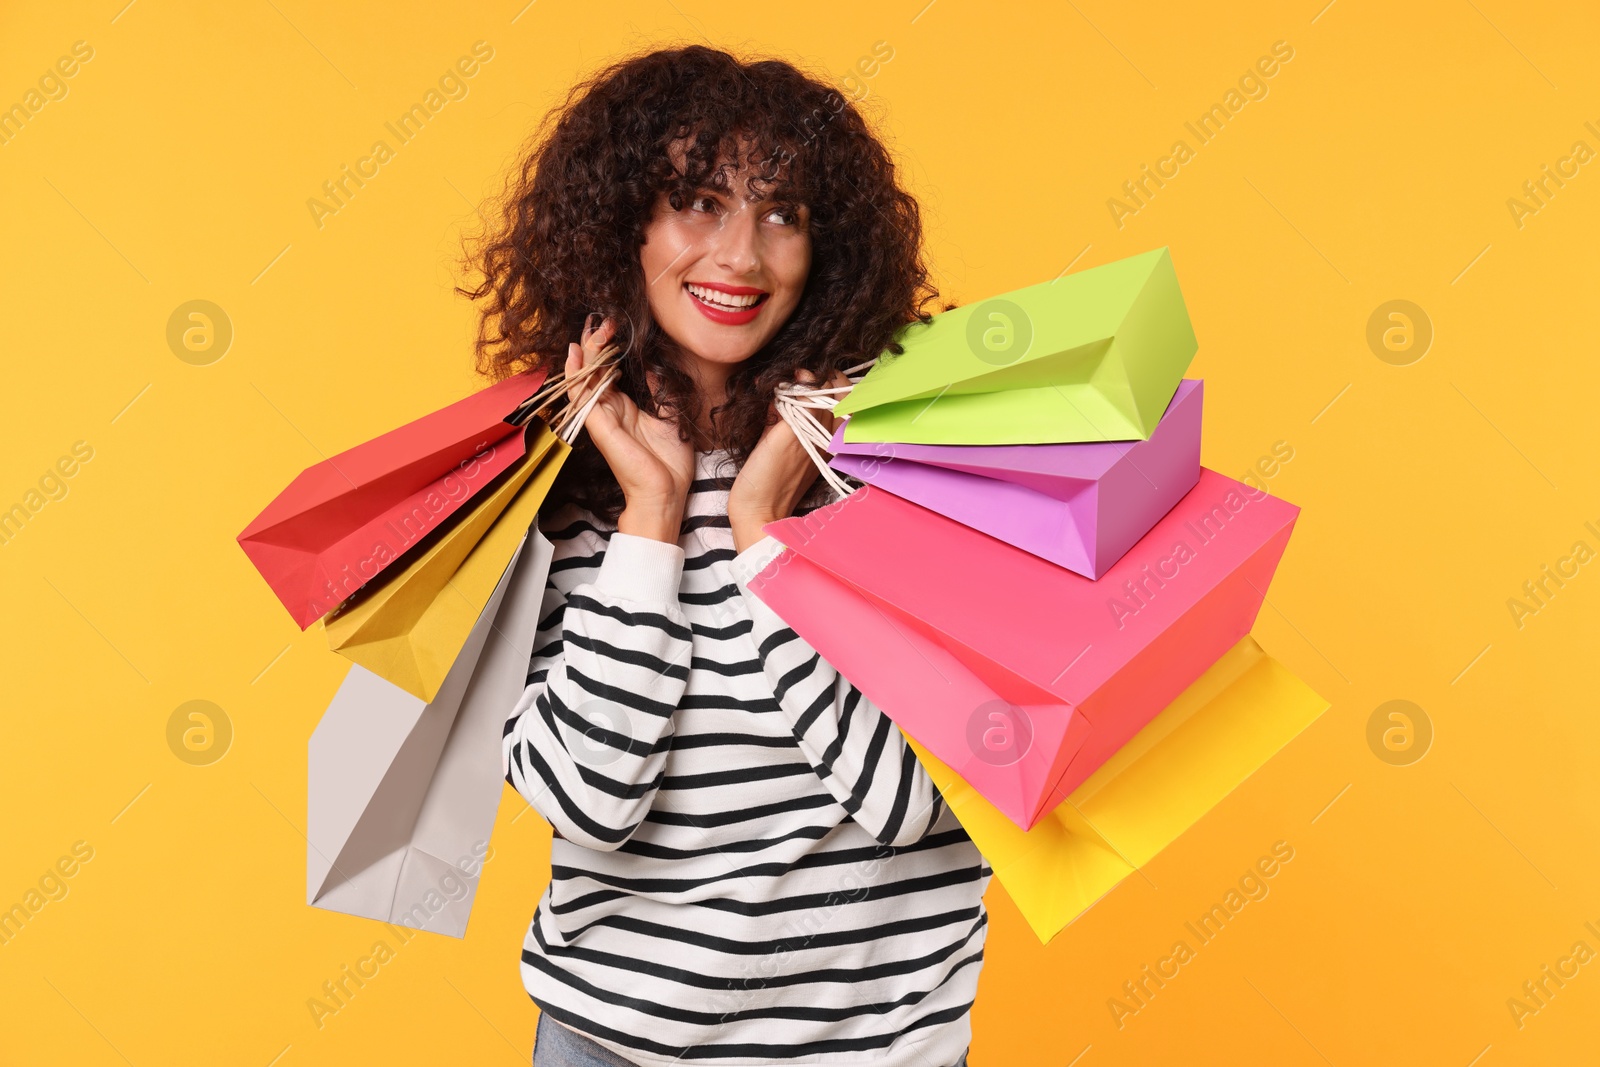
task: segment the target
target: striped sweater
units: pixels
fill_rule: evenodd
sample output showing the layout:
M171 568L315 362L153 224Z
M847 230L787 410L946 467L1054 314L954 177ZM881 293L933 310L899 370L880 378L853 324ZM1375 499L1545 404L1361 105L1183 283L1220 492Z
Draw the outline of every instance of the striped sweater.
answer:
M982 896L993 872L951 813L894 724L749 590L748 583L783 546L768 535L736 555L726 508L736 467L726 451L700 452L677 545L601 527L589 512L567 503L539 521L555 549L526 690L505 724L507 779L554 827L550 880L524 940L521 969L526 990L542 1012L637 1064L792 1064L950 1067L965 1053L988 924Z

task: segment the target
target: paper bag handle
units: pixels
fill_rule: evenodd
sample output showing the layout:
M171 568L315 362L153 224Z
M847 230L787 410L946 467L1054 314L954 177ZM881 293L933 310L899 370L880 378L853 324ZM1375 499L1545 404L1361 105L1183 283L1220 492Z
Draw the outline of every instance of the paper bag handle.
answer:
M850 385L822 387L795 382L780 383L774 390L774 401L778 414L790 427L825 480L836 493L836 499L843 499L855 490L823 457L833 434L822 426L813 411L833 408L860 380L876 361L875 357L843 371Z
M564 442L570 445L574 443L590 410L620 373L617 357L619 346L611 345L603 349L594 360L570 376L560 370L550 376L543 388L522 403L505 420L516 425L523 425L537 417L543 419ZM556 404L570 396L571 389L595 373L604 373L599 385L581 406L576 406L568 402L556 411Z

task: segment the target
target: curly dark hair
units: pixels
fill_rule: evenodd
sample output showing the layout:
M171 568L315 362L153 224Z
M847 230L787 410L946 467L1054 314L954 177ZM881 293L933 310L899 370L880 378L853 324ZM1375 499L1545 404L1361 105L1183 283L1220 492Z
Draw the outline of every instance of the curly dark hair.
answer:
M677 418L683 440L694 440L695 383L673 358L676 346L651 317L640 258L643 235L661 193L678 210L702 187L723 183L740 146L774 202L809 207L813 262L797 309L766 345L731 373L726 401L710 412L722 447L742 465L767 425L773 388L805 368L822 380L871 356L902 351L893 339L902 326L932 318L923 306L939 298L922 258L921 217L917 201L897 184L895 165L856 107L835 88L779 59L744 62L725 51L694 45L625 57L578 83L536 128L498 205L498 216L466 257L482 284L456 291L475 300L486 297L476 343L477 370L495 380L541 365L556 373L563 369L569 343L578 339L587 313L598 310L614 319L622 372L615 384L648 414ZM572 501L614 525L624 503L615 476L587 436L582 436L552 489L551 505ZM686 138L681 175L668 157L669 144ZM645 369L658 371L661 395L650 396Z

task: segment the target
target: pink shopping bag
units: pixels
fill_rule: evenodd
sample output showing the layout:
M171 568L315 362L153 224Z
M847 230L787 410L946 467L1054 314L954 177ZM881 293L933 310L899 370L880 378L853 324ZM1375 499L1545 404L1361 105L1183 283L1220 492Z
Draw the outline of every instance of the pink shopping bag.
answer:
M751 581L750 589L835 668L911 736L937 754L1007 817L1027 829L1064 768L1082 746L1089 732L1089 723L1050 692L1020 682L998 688L978 676L958 657L891 612L882 611L858 591L788 547Z
M1203 388L1200 380L1184 380L1150 438L1140 441L998 446L847 442L844 420L836 429L829 447L832 467L1092 579L1100 577L1197 483L1199 477Z
M942 662L959 664L982 689L954 686L938 661L863 663L852 673L836 667L938 758L963 772L970 784L1023 829L1028 829L1249 631L1290 535L1299 508L1203 467L1196 486L1099 580L1089 579L871 485L826 508L766 525L766 530L788 547L750 587L820 652L831 617L817 607L818 573L868 603L895 627L914 630L943 651ZM953 685L947 699L930 699L938 685Z

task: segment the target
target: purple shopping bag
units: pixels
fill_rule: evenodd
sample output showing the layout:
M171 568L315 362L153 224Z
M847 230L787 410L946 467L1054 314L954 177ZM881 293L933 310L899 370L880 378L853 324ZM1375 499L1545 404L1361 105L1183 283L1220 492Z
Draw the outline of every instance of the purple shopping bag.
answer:
M1184 379L1149 439L1138 441L996 446L845 442L843 419L830 441L831 467L1091 579L1098 579L1164 516L1199 480L1203 382Z

